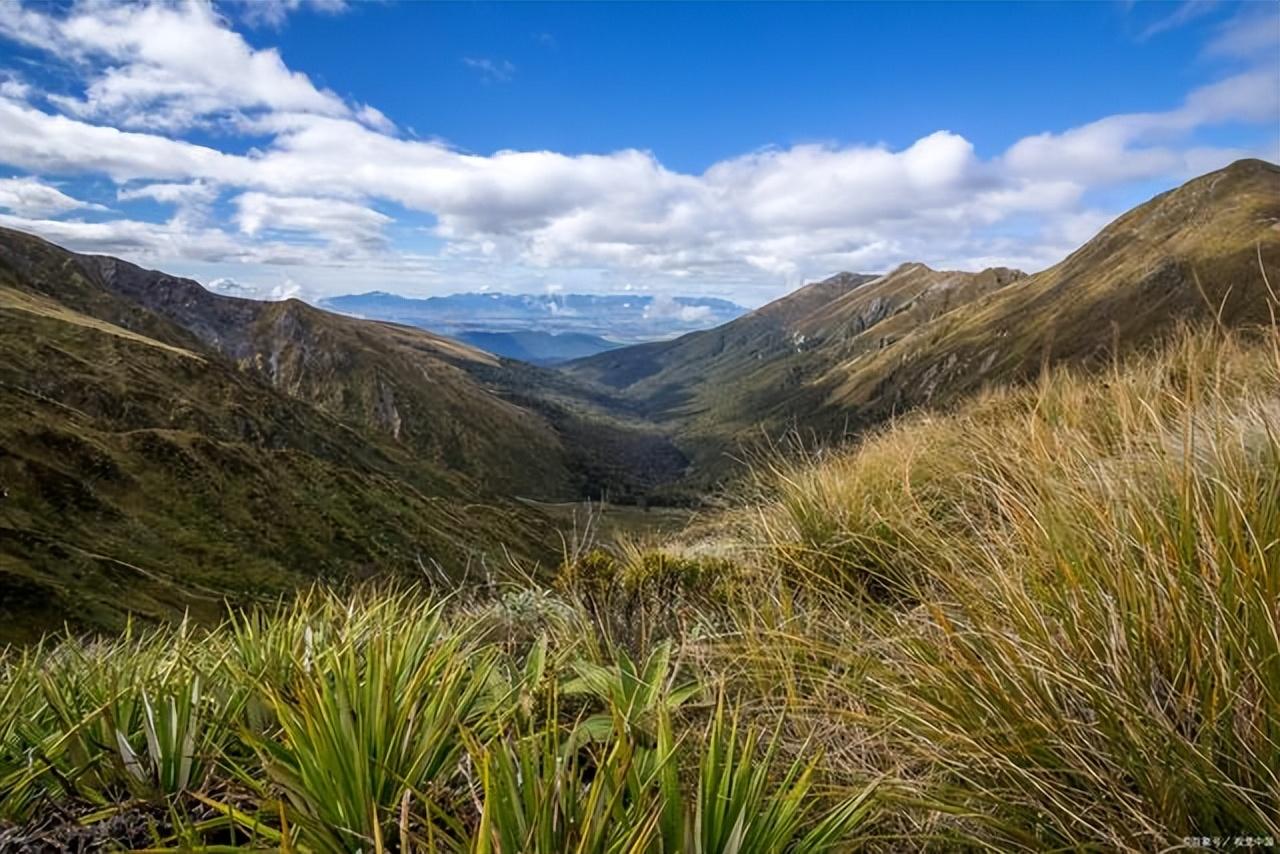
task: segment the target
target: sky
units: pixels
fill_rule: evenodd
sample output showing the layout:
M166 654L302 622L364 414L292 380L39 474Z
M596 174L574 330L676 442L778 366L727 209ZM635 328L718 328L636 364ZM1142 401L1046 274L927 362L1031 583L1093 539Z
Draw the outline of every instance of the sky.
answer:
M1246 156L1280 161L1280 4L1272 2L866 3L415 3L288 0L204 3L0 2L0 222L80 251L110 254L239 294L307 298L381 290L415 296L471 291L608 293L625 291L727 297L750 307L838 271L878 272L912 260L951 270L1011 265L1032 272L1055 263L1123 211L1177 184Z

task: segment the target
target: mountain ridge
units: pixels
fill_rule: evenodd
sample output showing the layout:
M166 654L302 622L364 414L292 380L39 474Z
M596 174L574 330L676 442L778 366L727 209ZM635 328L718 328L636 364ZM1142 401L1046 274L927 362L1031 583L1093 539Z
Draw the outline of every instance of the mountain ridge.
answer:
M414 328L332 315L297 301L255 302L209 294L193 282L106 257L77 255L31 235L0 229L0 489L0 640L23 639L63 622L82 629L119 628L128 612L149 618L220 612L222 595L242 601L276 596L318 579L334 582L382 572L453 579L507 565L548 566L560 551L555 523L520 497L566 500L590 494L641 488L682 468L684 459L658 435L615 413L562 375L506 360Z
M472 561L504 560L502 546L531 559L549 559L552 553L541 540L545 519L518 503L481 495L464 478L411 456L301 401L291 398L218 357L186 350L20 292L5 283L10 269L0 262L0 317L9 333L0 337L0 609L0 640L21 640L64 622L79 629L120 627L127 614L160 619L190 610L197 615L216 616L226 595L243 601L280 595L316 579L334 580L376 572L414 572L419 560L456 575Z
M556 373L513 363L458 341L413 326L338 315L297 300L259 301L211 293L196 282L105 256L71 255L72 260L46 261L45 266L27 264L27 287L128 328L133 325L155 338L190 349L211 348L243 370L254 371L285 393L313 404L347 422L375 429L437 464L485 482L493 491L548 500L564 500L609 490L630 491L630 481L646 481L647 475L617 465L605 473L596 462L583 462L591 453L588 425L600 423L613 432L610 443L624 442L607 398L574 388ZM0 230L0 243L25 246L33 257L43 250L20 233ZM642 426L632 429L637 444L649 447L662 443L658 435ZM680 465L676 455L670 453L668 467ZM575 436L571 443L562 438L566 428ZM67 264L79 264L79 276Z

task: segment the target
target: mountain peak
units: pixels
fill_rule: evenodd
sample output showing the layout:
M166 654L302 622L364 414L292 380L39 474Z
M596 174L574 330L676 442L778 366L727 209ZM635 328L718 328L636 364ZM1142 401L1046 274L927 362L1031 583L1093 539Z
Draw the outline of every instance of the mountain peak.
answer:
M1247 175L1263 172L1280 173L1280 165L1274 164L1259 158L1243 158L1233 162L1219 171L1225 173Z

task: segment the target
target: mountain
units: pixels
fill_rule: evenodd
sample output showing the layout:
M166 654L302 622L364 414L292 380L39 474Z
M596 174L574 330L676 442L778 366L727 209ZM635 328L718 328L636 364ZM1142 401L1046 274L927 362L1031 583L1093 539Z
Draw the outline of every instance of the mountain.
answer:
M223 596L275 595L310 579L403 571L459 574L486 561L553 559L560 545L551 522L511 496L566 499L601 491L641 491L681 470L685 460L665 439L558 373L504 360L418 329L333 315L293 300L269 303L218 296L188 281L105 257L77 255L20 232L0 230L0 506L0 641L68 621L86 627L118 626L126 609L154 617L184 608L214 611Z
M1216 322L1232 327L1270 323L1272 304L1267 283L1280 281L1280 167L1260 160L1243 160L1162 194L1121 216L1062 262L928 323L897 332L886 348L858 354L857 360L829 371L820 381L828 392L823 405L838 410L854 409L873 421L911 406L948 403L993 382L1021 381L1034 377L1045 362L1108 360L1115 354L1146 346L1181 323Z
M666 341L619 349L564 365L572 376L619 392L646 416L666 425L694 460L693 483L719 478L733 466L728 455L753 436L777 435L792 426L819 442L868 427L915 406L946 404L991 383L1026 380L1048 361L1104 359L1111 354L1147 344L1181 322L1214 319L1232 325L1266 322L1270 315L1261 264L1275 284L1280 277L1280 166L1246 159L1163 194L1125 214L1062 262L1032 276L1000 268L975 273L937 272L921 264L907 264L881 277L841 274L805 288L723 326Z
M421 299L409 298L381 292L330 297L320 302L323 308L350 315L412 325L460 339L477 332L509 332L576 333L626 343L668 338L694 330L708 328L734 319L744 312L743 308L724 299L697 297L674 297L631 294L608 295L467 293Z
M535 330L514 331L481 331L465 332L458 335L458 340L495 355L527 362L537 365L551 365L596 354L623 346L596 335L570 332L552 333Z

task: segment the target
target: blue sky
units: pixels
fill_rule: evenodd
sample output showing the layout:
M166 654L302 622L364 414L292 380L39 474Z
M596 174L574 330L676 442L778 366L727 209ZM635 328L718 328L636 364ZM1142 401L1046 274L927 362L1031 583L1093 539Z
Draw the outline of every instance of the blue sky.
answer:
M105 252L260 296L317 295L378 289L414 294L477 290L649 291L727 296L752 305L837 270L877 271L909 260L969 269L998 263L1036 270L1056 261L1117 214L1151 195L1242 156L1280 157L1280 5L1205 2L1129 3L562 4L271 2L244 4L24 4L0 0L0 224L32 231L79 250Z

